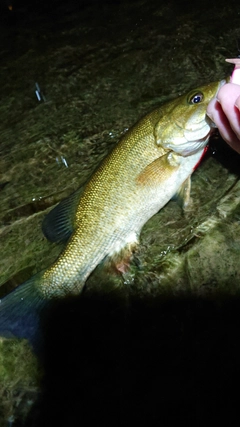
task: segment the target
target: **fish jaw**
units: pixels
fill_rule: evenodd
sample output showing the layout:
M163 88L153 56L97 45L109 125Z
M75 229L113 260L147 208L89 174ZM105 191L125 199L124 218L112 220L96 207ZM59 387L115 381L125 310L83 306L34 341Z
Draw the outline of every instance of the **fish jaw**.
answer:
M168 142L170 143L163 143L164 147L173 150L177 153L185 157L193 154L204 148L207 144L209 140L211 133L211 129L208 125L204 125L204 126L199 133L196 140L187 140L187 133L191 134L191 132L186 132L185 130L185 138L180 138L176 147L176 141L173 142L175 143ZM201 135L203 132L204 136L202 138Z

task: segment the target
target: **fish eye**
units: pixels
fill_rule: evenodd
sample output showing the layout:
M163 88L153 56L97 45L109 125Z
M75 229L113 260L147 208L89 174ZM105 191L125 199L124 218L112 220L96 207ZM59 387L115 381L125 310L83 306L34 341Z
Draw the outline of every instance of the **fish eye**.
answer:
M204 96L202 92L196 92L198 93L194 93L194 95L191 94L188 99L188 103L191 104L197 104L201 102L202 100L203 102Z

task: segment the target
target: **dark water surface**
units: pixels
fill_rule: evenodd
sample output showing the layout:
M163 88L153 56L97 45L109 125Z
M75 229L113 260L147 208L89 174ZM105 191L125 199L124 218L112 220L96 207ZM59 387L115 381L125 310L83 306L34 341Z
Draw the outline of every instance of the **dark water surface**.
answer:
M43 359L43 381L39 384L36 362L29 350L17 343L0 342L0 426L28 426L123 425L195 426L225 424L233 426L238 415L239 349L239 296L240 210L239 157L217 136L211 142L208 156L194 175L192 186L193 208L184 216L179 206L172 201L144 227L134 269L128 283L123 284L121 278L101 277L98 270L90 279L82 298L59 307L49 321ZM237 1L127 1L15 1L10 11L8 1L0 1L0 80L0 245L1 249L0 280L2 295L41 269L51 264L63 248L46 241L41 232L42 219L51 207L85 182L102 159L117 142L121 134L140 117L161 103L200 85L229 76L232 68L224 59L237 55L236 41L239 35L240 6ZM40 102L34 92L39 88Z

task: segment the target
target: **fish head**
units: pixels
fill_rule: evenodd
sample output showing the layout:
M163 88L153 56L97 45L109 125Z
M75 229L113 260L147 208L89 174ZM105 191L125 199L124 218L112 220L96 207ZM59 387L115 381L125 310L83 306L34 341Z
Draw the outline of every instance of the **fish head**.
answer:
M191 91L187 94L186 94L164 105L165 109L162 116L156 125L154 130L156 143L165 149L171 150L180 155L185 157L193 154L202 149L206 146L211 134L215 130L215 125L207 115L206 117L206 111L208 104L212 98L216 97L219 90L227 81L223 80L222 81L214 82Z

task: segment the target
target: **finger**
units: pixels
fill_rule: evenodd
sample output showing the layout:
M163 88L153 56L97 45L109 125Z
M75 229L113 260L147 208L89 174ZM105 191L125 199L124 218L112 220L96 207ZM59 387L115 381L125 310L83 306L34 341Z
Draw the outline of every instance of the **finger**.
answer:
M235 105L240 111L240 96L236 99L235 104Z
M207 113L207 114L214 122L215 123L214 119L217 108L218 110L219 103L217 99L215 98L213 98L208 105L206 113Z
M215 124L217 127L221 136L233 149L239 153L240 153L240 141L232 129L230 125L227 117L221 106L221 105L215 97L209 104L207 110L207 114Z
M218 93L217 98L220 103L223 110L223 111L228 119L231 127L234 132L239 139L240 139L240 115L239 108L236 107L236 101L240 95L240 85L232 84L226 84L220 89Z

